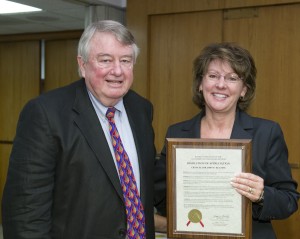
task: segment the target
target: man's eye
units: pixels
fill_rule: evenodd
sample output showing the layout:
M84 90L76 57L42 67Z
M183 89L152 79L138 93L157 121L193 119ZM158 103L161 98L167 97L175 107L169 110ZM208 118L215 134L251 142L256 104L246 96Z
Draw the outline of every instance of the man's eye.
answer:
M109 59L99 59L98 61L102 63L108 63L112 61Z
M121 62L125 64L131 64L132 62L132 60L130 59L122 59Z

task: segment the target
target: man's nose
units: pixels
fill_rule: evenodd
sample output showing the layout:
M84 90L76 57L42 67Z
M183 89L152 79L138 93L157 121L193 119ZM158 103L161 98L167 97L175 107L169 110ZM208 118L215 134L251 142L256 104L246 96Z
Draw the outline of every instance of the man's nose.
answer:
M122 72L123 71L121 63L117 61L114 61L112 65L111 72L111 74L120 75Z

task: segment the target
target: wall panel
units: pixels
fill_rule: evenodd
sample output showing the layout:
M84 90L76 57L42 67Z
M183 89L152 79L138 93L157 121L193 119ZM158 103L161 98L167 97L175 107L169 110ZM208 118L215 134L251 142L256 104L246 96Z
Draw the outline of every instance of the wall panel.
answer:
M20 112L26 102L30 99L38 95L39 95L40 79L40 48L39 41L25 41L23 42L0 42L0 100L1 104L0 111L0 199L2 199L2 193L6 178L10 152L13 139L14 139L17 122ZM0 224L2 220L0 216Z
M6 180L7 171L8 167L9 160L10 151L11 153L12 144L4 144L0 143L0 199L3 199L2 198L3 191ZM2 222L2 212L0 209L0 225ZM1 234L0 237L1 239ZM1 203L1 200L0 201Z
M168 125L188 118L198 111L192 105L190 89L192 82L192 60L203 46L210 41L235 41L249 50L255 59L258 70L257 89L257 95L249 112L253 115L275 120L282 126L289 149L290 155L289 161L292 167L293 178L300 183L299 172L300 156L300 149L298 145L300 141L300 113L299 109L300 99L298 92L300 81L298 80L299 72L300 33L299 29L300 17L299 7L300 1L280 0L264 0L260 1L252 0L243 1L229 0L215 0L207 1L189 0L185 1L177 0L145 0L142 5L139 0L128 0L127 22L130 29L137 32L136 37L144 54L141 62L136 65L135 70L138 74L141 87L134 88L153 102L154 106L154 126L157 150L160 151ZM279 239L294 239L298 238L300 214L299 210L288 219L273 222ZM219 11L218 17L214 14Z
M2 193L6 179L7 169L9 162L9 157L16 129L18 118L21 110L27 101L37 96L41 93L41 83L40 79L41 67L41 58L40 42L44 37L48 39L45 51L46 59L46 78L44 86L46 91L57 87L62 86L79 79L77 68L77 46L80 35L77 31L76 33L59 33L35 35L9 36L1 36L0 43L0 101L1 102L0 113L0 200L2 197Z
M149 66L150 99L154 106L155 112L153 125L156 131L156 147L160 151L164 143L164 138L168 125L177 122L190 118L200 110L192 103L192 67L194 58L198 55L203 46L212 41L220 41L222 34L222 11L210 11L208 12L202 12L186 14L177 14L155 15L150 17Z
M224 22L224 40L238 42L250 51L255 59L258 72L256 98L249 111L252 115L273 120L279 122L284 132L286 141L289 149L289 161L293 168L293 173L294 179L300 182L299 174L300 154L299 144L300 140L300 109L299 111L300 99L299 93L300 85L300 81L297 79L300 74L299 62L300 44L299 46L300 36L299 26L300 20L300 4L291 4L293 5L261 7L256 9L256 13L254 17L227 18ZM274 223L279 238L294 238L298 229L300 213L299 210L289 219Z
M224 40L238 42L249 50L255 59L258 71L256 98L249 112L257 116L274 120L280 123L284 131L290 151L290 163L300 163L299 154L299 150L300 134L295 132L300 132L300 113L299 109L300 99L298 92L300 88L300 81L296 80L300 74L299 61L300 44L299 46L300 36L299 26L300 20L300 4L295 5L264 7L257 9L257 16L250 18L228 19L224 21ZM269 26L272 25L277 27L275 29Z
M12 141L14 137L17 121L20 111L24 105L29 99L38 95L39 94L40 66L40 56L39 41L26 41L22 42L0 43L0 100L1 104L0 113L0 140L5 141Z
M46 91L66 85L79 79L78 69L77 64L77 47L79 39L64 39L60 40L45 41L45 72L44 91Z

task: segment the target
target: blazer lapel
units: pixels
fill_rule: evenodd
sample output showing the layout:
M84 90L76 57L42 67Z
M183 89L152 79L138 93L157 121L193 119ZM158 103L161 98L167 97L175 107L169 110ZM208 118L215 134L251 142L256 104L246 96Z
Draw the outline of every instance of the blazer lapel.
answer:
M200 138L200 124L201 120L204 115L203 111L202 111L197 115L190 121L190 125L185 125L187 126L183 127L183 130L188 131L190 139L191 138Z
M252 119L249 115L242 111L238 110L237 110L234 124L231 136L230 138L233 139L252 139L253 123Z
M204 112L202 111L190 120L187 121L186 124L183 125L181 131L182 129L182 135L185 135L185 138L200 138L200 126L201 120L204 115Z
M87 141L89 146L96 156L107 175L110 179L115 189L121 198L123 198L120 182L115 166L114 161L112 156L102 128L96 113L89 98L86 87L83 80L82 83L76 90L76 95L74 104L73 108L74 112L74 121Z
M253 123L252 118L246 113L242 111L238 110L237 110L234 124L231 135L230 139L252 139ZM182 133L188 137L193 138L200 138L200 125L202 117L206 114L204 113L203 109L200 113L190 120L182 127Z

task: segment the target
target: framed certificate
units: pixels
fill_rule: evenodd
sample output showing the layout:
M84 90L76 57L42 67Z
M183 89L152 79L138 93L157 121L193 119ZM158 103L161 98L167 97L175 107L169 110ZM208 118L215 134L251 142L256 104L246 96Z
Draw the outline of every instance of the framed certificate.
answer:
M235 140L201 139L167 138L167 214L168 228L167 232L168 238L230 239L232 238L237 239L251 239L252 223L252 207L251 201L237 193L230 183L231 179L235 173L242 172L251 172L252 159L251 154L251 140Z

